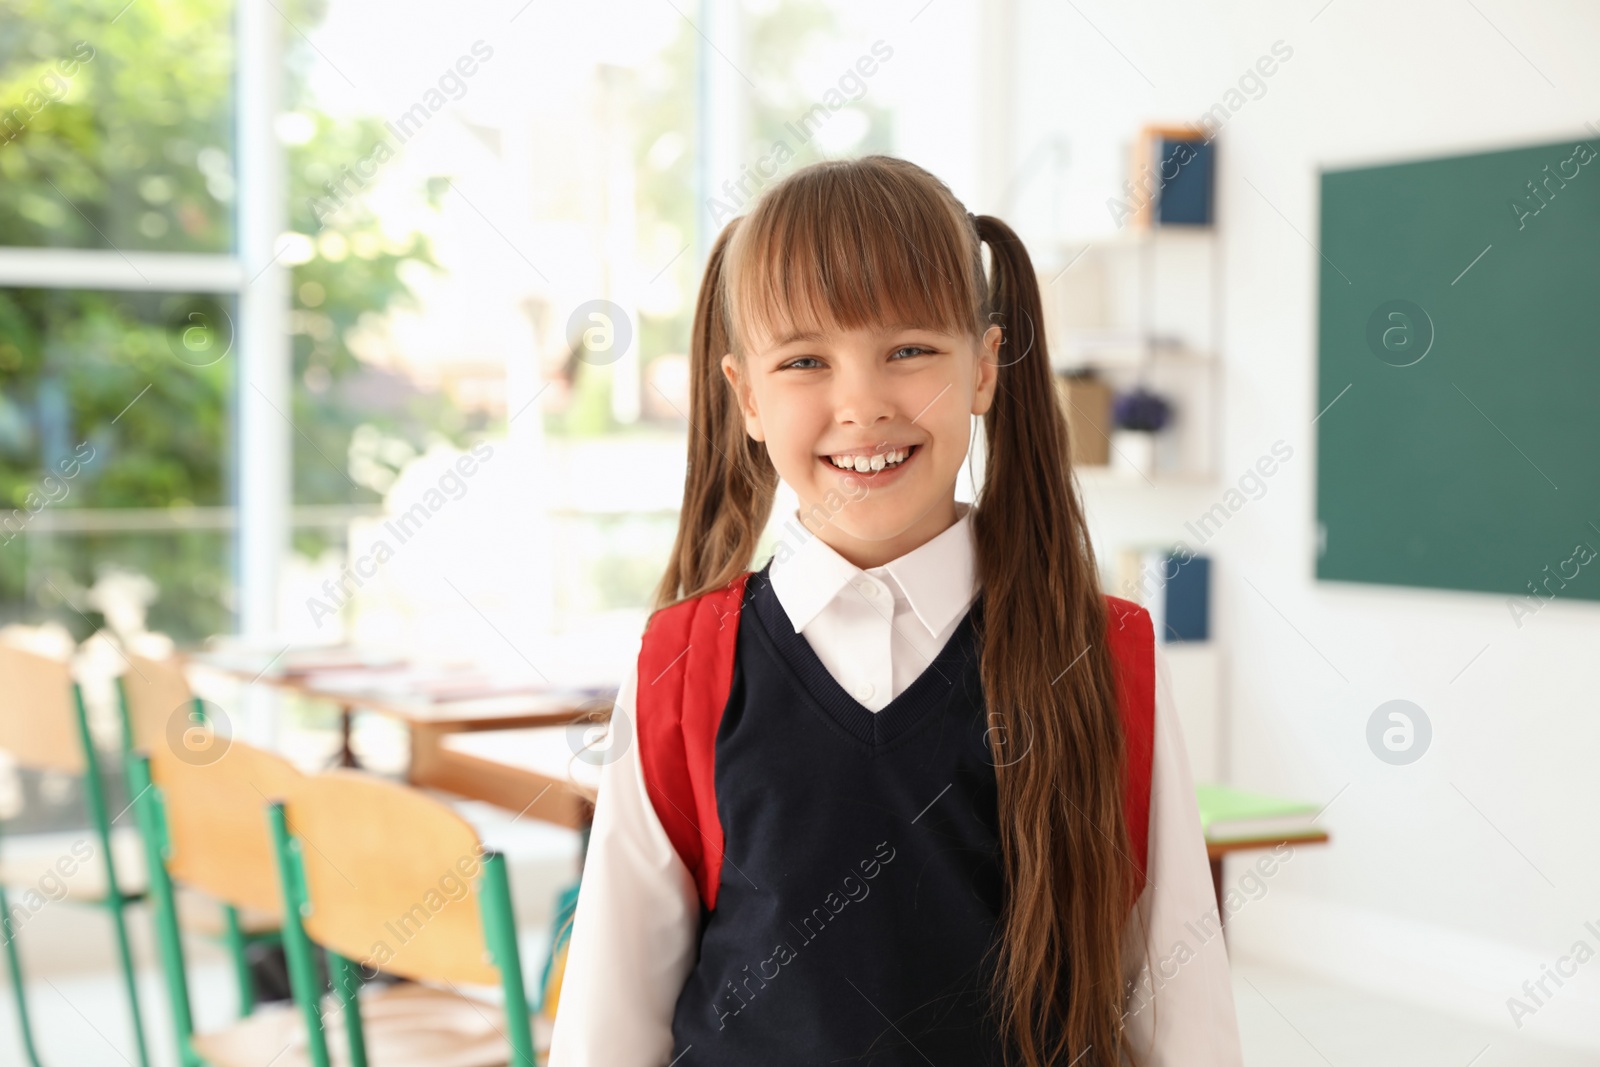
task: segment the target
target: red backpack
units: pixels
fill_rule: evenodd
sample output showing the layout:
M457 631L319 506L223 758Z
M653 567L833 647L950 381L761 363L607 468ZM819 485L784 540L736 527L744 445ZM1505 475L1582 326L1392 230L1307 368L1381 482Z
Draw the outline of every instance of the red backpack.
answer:
M672 844L694 878L705 908L715 908L723 859L724 840L715 795L714 758L716 737L731 688L746 573L718 589L659 610L647 625L638 659L636 728L647 793ZM1124 793L1134 872L1134 898L1143 888L1146 873L1155 700L1153 630L1149 612L1129 601L1107 595L1110 644L1127 757Z

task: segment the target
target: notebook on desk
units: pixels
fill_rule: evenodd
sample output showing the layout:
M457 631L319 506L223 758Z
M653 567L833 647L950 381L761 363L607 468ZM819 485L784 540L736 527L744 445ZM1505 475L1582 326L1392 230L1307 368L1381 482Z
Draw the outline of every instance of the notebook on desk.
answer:
M1202 784L1195 786L1203 833L1209 843L1219 843L1265 839L1290 839L1320 834L1321 830L1313 821L1320 810L1316 805L1217 785Z

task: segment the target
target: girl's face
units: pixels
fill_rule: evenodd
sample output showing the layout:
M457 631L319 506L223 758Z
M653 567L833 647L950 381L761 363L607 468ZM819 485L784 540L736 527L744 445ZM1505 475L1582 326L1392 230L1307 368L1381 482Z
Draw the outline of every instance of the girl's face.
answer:
M832 548L859 568L878 566L925 543L956 521L954 485L969 448L972 416L985 414L993 400L1002 330L992 325L979 345L966 335L906 326L879 326L757 339L743 361L729 353L720 363L737 396L750 437L764 442L779 477L798 494L802 522Z

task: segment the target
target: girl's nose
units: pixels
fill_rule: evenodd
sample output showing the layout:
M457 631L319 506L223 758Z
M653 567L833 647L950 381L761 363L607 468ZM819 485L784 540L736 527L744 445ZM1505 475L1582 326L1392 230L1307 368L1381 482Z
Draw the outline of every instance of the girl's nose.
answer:
M866 427L894 417L895 407L891 394L876 374L856 372L841 375L834 397L835 421Z

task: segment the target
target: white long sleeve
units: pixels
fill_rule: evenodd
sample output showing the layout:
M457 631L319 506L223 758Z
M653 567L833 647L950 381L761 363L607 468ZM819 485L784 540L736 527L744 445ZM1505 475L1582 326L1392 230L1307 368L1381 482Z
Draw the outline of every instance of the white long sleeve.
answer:
M1125 980L1134 982L1126 1003L1126 1032L1142 1067L1240 1067L1242 1059L1227 953L1220 925L1190 769L1162 645L1156 644L1156 717L1153 759L1147 883L1125 942Z
M613 717L624 717L628 726L613 725L616 737L627 735L619 757L601 766L597 799L552 1039L549 1067L665 1067L672 1053L671 1024L676 1001L694 961L700 906L696 886L658 819L646 792L635 729L636 660L624 676Z

